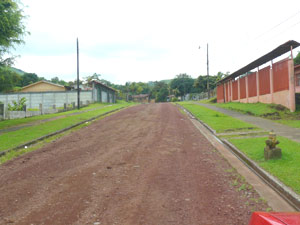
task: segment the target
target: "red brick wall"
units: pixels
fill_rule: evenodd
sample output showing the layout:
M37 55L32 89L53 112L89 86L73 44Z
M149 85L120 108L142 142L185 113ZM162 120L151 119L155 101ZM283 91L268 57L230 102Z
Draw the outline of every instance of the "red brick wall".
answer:
M223 84L222 84L218 86L217 87L217 102L223 102L224 100L224 91Z
M259 71L259 91L260 95L270 94L270 66L264 68L260 70Z
M284 60L273 64L273 78L274 92L282 91L284 90L288 90L289 88L289 79L288 64L288 60Z
M232 81L232 91L233 93L232 92L233 96L233 100L238 100L238 81L234 81L233 83Z
M240 79L240 99L246 98L246 77L244 77Z
M248 75L248 97L252 97L257 96L257 88L256 77L256 73L251 73L253 74Z

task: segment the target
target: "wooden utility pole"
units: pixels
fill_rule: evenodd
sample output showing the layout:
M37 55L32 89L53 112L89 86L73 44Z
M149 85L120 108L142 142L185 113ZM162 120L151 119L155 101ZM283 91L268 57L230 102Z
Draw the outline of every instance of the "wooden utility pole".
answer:
M209 100L210 96L209 83L209 63L208 48L208 42L207 45L207 84L208 98Z
M80 107L80 97L79 82L79 50L78 37L77 39L77 107L79 111Z

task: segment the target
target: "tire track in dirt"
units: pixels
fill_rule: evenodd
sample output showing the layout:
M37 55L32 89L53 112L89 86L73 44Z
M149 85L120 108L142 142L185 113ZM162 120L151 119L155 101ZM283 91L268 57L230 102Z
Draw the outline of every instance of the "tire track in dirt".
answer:
M251 209L266 210L267 204L253 202L247 206L246 202L260 197L252 190L238 192L232 184L233 175L227 172L231 167L201 134L196 129L190 121L171 104L148 104L129 108L93 123L89 126L68 135L34 152L29 153L0 166L0 224L93 224L98 222L102 224L120 224L124 225L145 224L248 224Z

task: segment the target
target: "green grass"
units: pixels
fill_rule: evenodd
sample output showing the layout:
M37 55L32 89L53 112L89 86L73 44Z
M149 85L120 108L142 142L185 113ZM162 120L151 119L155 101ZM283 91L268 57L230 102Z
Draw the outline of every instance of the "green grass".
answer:
M20 150L13 150L0 157L0 164L6 163L5 162L17 157L26 153L34 151L55 140L61 138L59 137L65 136L65 135L80 129L81 128L82 128L89 125L91 123L85 124L80 125L62 133L52 136L41 141L36 144Z
M255 127L255 126L237 119L231 117L224 114L207 108L199 105L194 104L190 102L180 102L179 104L186 108L187 109L191 112L199 119L204 122L218 133L250 130L257 130L260 128Z
M110 106L91 111L82 113L77 115L70 115L66 117L55 120L42 123L38 125L23 128L16 131L9 132L5 133L0 136L0 151L12 148L30 141L51 133L68 127L75 124L80 122L91 118L104 113L126 106L131 105L127 103L125 104L117 104Z
M282 159L264 161L264 150L266 137L260 137L258 138L236 139L230 139L229 141L233 144L250 158L255 161L264 169L276 177L280 180L286 185L292 188L296 192L300 195L300 181L299 177L300 171L300 143L292 141L284 137L277 137L281 144L277 145L282 149Z
M229 102L227 103L221 103L215 104L216 106L227 109L242 112L240 113L248 114L265 118L273 120L275 122L283 124L291 127L300 128L300 110L295 111L297 112L292 113L287 109L282 107L282 106L274 104L254 103L245 103L233 102Z
M53 118L60 116L67 115L74 113L92 109L95 109L109 105L106 103L96 103L94 104L90 104L89 106L81 108L82 109L78 110L77 109L65 112L50 114L43 115L30 117L26 118L17 119L7 120L0 121L0 130L15 126L22 125L33 122L37 121L42 120Z
M226 109L238 111L243 113L248 114L259 116L262 116L268 114L273 114L279 111L269 104L259 103L245 103L233 102L230 102L226 103L219 103L215 105Z

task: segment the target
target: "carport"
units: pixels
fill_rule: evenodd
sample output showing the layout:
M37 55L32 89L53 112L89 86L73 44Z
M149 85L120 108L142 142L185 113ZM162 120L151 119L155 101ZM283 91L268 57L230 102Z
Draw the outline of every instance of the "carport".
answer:
M92 96L94 102L110 103L114 103L116 102L116 98L117 92L116 90L104 84L99 81L95 81L95 80L91 82L93 91L92 94L93 94L93 98Z

